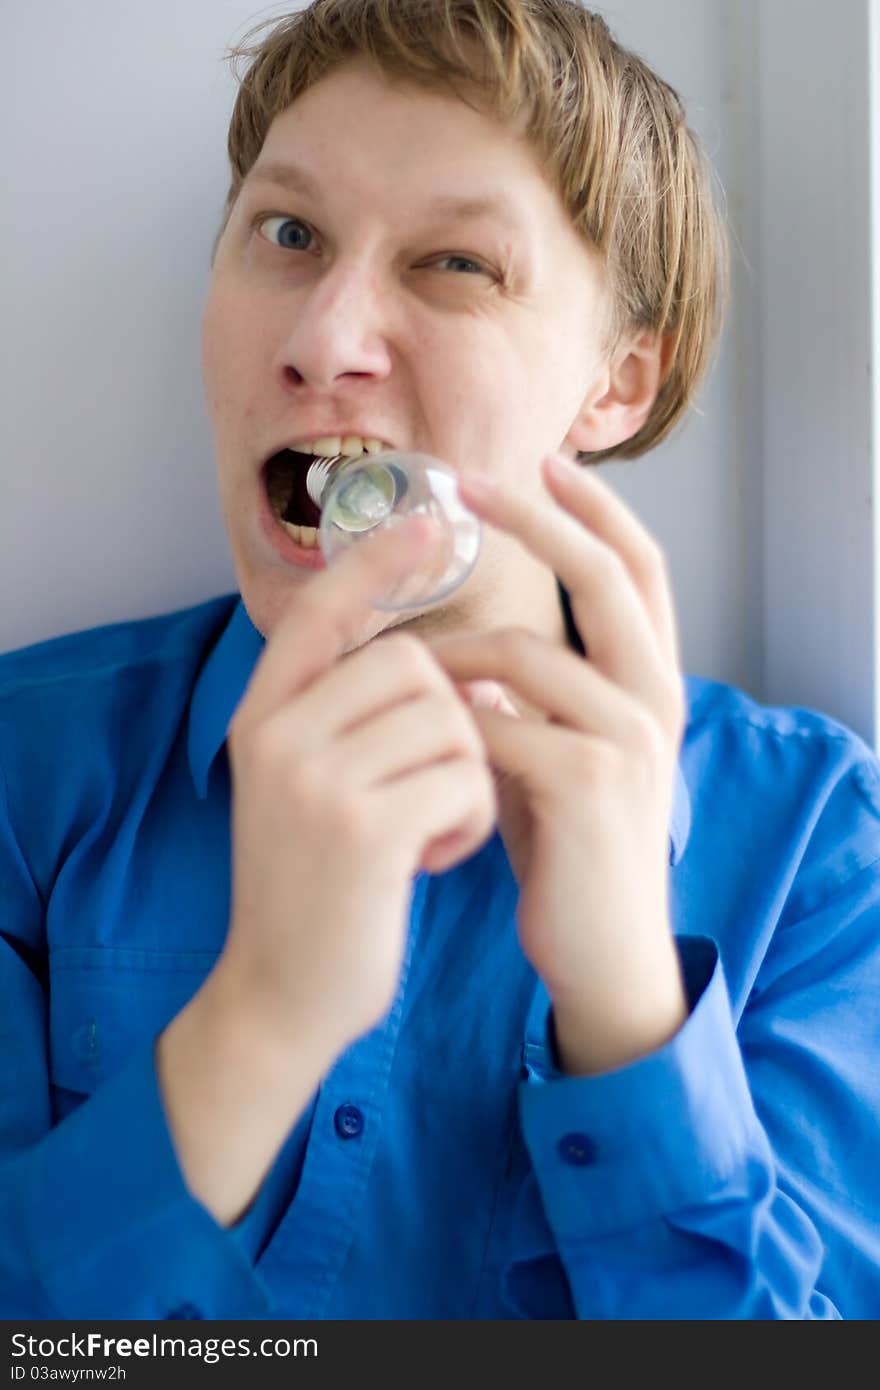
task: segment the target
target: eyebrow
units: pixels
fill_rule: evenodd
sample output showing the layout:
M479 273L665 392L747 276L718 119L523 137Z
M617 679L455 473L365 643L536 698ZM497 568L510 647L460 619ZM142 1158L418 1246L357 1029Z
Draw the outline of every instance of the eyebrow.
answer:
M433 217L452 217L464 220L473 220L483 216L494 216L519 230L523 224L519 210L513 201L502 195L463 197L451 195L440 195L430 200L424 207L426 214ZM272 183L296 194L301 194L317 199L319 195L318 187L309 174L298 166L284 162L269 161L255 164L243 180L243 186L256 182Z

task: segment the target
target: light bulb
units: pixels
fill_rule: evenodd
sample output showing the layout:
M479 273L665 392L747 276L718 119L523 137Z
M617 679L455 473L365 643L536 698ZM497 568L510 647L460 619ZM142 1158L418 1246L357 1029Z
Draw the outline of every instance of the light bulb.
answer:
M425 516L435 523L432 541L426 547L418 565L388 594L372 601L375 607L388 611L427 607L444 599L468 578L477 560L481 539L481 522L458 497L455 471L440 459L424 453L389 451L353 458L316 459L306 477L307 492L322 510L318 528L320 548L328 563L353 544L360 543L374 531L391 529L409 516Z

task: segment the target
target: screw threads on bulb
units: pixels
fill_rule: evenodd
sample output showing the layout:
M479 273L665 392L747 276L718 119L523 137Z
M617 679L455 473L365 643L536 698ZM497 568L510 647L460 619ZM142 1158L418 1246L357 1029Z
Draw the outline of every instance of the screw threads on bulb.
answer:
M306 489L309 496L319 509L322 505L322 498L332 477L338 470L338 466L345 460L346 456L339 454L331 457L319 457L314 459L308 470L306 477Z

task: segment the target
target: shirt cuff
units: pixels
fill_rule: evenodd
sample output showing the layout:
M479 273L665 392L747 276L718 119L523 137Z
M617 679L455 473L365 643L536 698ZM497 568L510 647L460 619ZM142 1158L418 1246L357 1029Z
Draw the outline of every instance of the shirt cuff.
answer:
M729 1177L749 1148L766 1149L766 1140L756 1115L732 1019L728 995L716 944L707 937L676 937L691 1013L677 1033L658 1050L620 1069L590 1077L571 1077L559 1072L552 1048L552 1022L548 1011L542 1043L528 1045L524 1056L526 1076L519 1089L520 1120L547 1219L557 1243L594 1239L630 1229L703 1199Z
M153 1038L33 1149L24 1217L35 1275L62 1318L75 1319L110 1317L164 1319L171 1317L243 1319L274 1315L270 1293L234 1237L188 1191L176 1156L160 1093Z

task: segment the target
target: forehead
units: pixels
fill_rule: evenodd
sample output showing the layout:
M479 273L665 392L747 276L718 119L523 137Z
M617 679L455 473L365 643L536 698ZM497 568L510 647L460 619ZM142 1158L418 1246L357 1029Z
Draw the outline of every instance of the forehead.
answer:
M274 118L258 157L239 190L245 200L279 198L278 212L292 210L279 202L282 192L299 201L298 214L322 218L330 207L343 220L364 215L392 222L401 234L420 233L426 226L440 233L460 226L499 237L503 253L531 286L573 299L605 293L606 277L600 255L583 239L523 131L525 119L503 124L452 93L428 91L386 78L360 59L332 70Z
M501 124L450 92L418 89L411 84L388 80L360 59L337 68L307 90L273 120L258 158L243 185L270 184L297 195L317 198L333 180L345 180L346 186L385 191L406 187L408 200L421 194L425 210L439 217L492 216L513 228L532 225L535 214L557 202L535 154L517 126Z
M476 220L480 218L491 218L513 231L526 230L529 220L526 209L505 189L466 196L454 192L431 195L422 209L429 215L439 219ZM267 158L263 153L244 181L245 186L270 185L296 195L317 199L321 192L319 177L300 164L286 158Z

